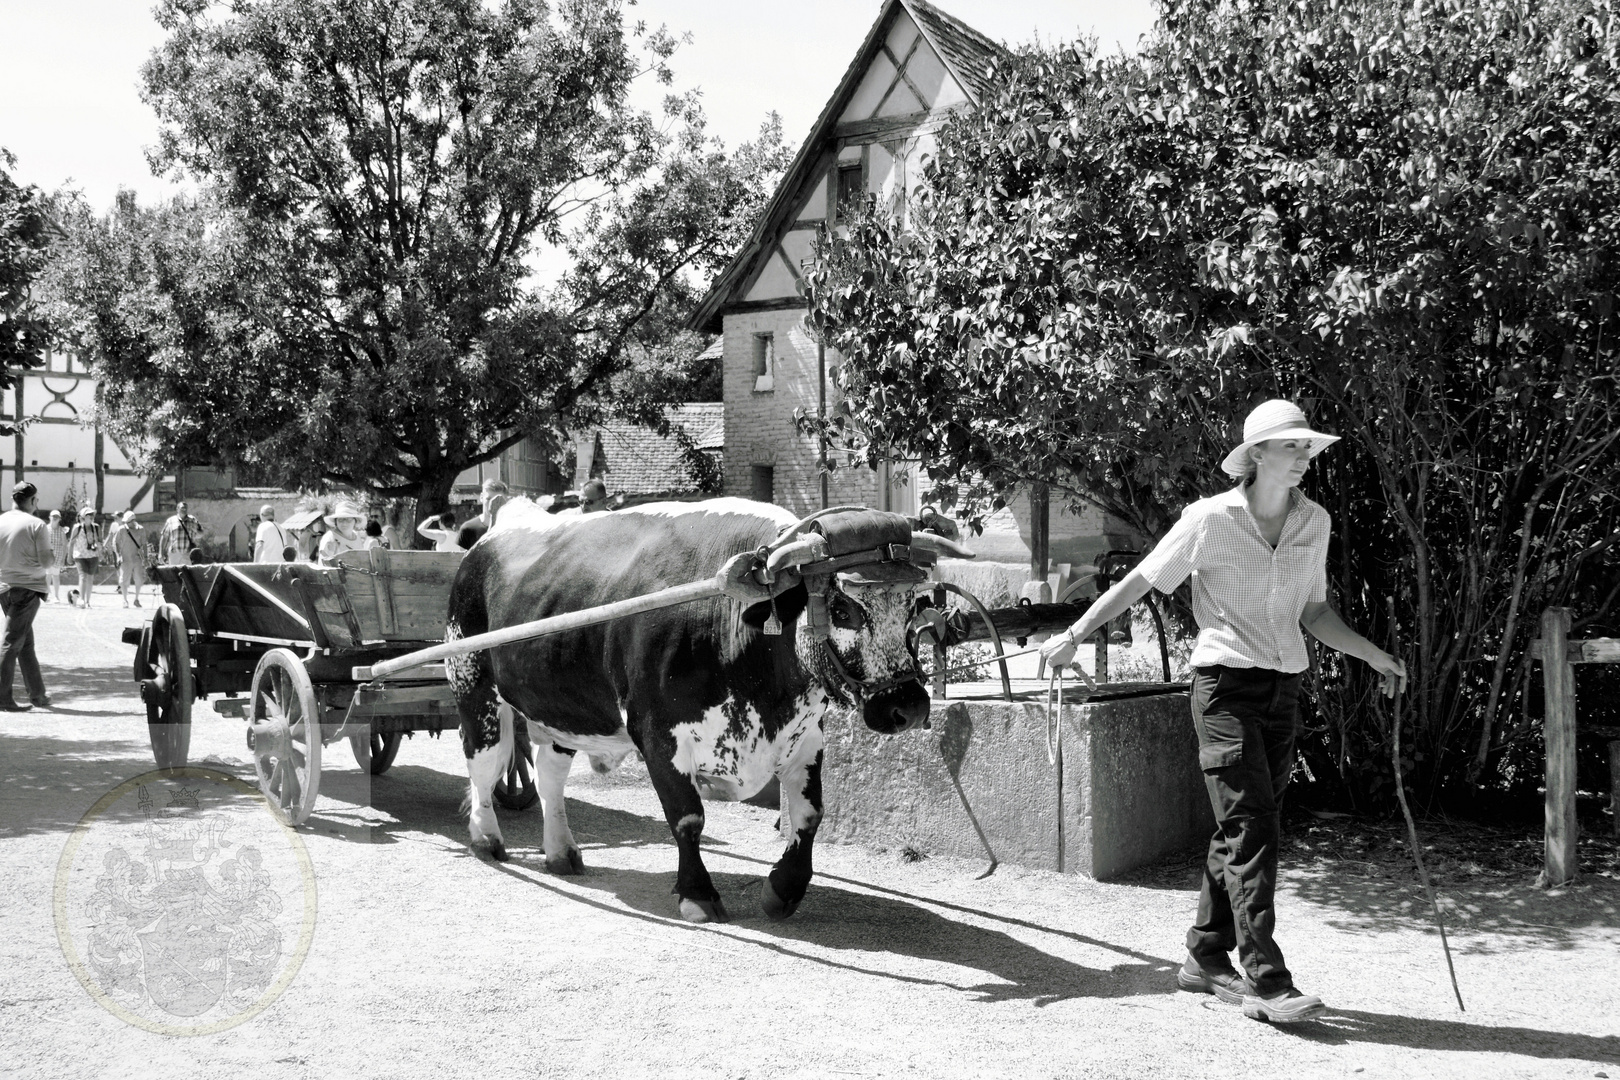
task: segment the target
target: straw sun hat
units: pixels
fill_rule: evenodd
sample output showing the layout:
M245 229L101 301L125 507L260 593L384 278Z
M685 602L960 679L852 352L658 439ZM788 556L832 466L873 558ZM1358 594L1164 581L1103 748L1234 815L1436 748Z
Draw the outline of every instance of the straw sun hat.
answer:
M359 522L366 520L366 515L356 503L347 499L339 499L333 508L326 516L327 524L334 524L338 519L349 518Z
M1305 413L1294 403L1281 399L1272 399L1254 408L1245 420L1243 441L1226 455L1221 464L1222 471L1234 478L1240 478L1245 474L1248 464L1247 451L1259 443L1274 439L1298 439L1311 441L1310 456L1314 457L1341 437L1318 432L1309 427Z

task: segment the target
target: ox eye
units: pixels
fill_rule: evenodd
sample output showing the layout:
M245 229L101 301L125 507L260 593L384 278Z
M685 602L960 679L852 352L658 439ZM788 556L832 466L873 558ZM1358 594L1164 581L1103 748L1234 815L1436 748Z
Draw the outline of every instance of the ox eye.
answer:
M839 628L851 630L859 630L864 623L864 618L860 609L847 600L840 597L834 597L829 604L829 614L832 625Z

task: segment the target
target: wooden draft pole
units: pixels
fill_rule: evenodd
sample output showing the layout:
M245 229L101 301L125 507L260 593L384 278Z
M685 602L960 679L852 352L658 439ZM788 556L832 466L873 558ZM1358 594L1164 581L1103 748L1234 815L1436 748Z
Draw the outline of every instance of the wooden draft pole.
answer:
M630 599L546 618L446 642L371 665L353 667L352 678L362 682L384 679L402 672L449 658L517 642L580 629L628 616L723 595L719 584L711 579L672 587Z
M1397 796L1407 828L1410 846L1422 885L1429 899L1441 940L1452 988L1460 1011L1466 1011L1457 981L1448 940L1436 894L1422 857L1422 849L1406 796L1401 768L1401 702L1404 690L1398 679L1392 703L1391 757ZM1391 596L1388 600L1391 654L1398 659L1400 655L1397 631L1395 598Z

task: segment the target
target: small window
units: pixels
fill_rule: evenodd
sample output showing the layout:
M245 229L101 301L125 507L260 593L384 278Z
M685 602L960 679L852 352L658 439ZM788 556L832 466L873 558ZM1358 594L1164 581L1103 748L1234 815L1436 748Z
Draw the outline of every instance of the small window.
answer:
M754 334L752 341L753 352L752 361L755 379L754 392L771 392L774 387L774 334Z
M846 220L860 211L864 204L863 199L862 166L858 163L840 166L838 170L837 185L836 215L838 220Z
M769 503L774 502L774 466L769 466L756 465L751 467L751 479L752 485L751 496L754 501Z

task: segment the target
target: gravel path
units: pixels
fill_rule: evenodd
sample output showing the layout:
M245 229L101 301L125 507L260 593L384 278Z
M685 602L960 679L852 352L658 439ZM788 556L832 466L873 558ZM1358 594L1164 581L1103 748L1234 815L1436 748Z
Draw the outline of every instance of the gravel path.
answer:
M1599 875L1551 894L1533 889L1528 875L1448 886L1459 977L1469 1012L1458 1014L1419 891L1407 880L1349 873L1291 850L1280 901L1280 934L1300 984L1333 1007L1328 1019L1284 1029L1244 1019L1236 1008L1173 990L1172 976L1195 895L1185 861L1113 885L1005 866L981 880L982 864L940 858L906 861L900 836L889 851L825 844L816 850L817 880L797 915L777 925L758 914L759 877L779 853L773 812L745 805L712 806L704 854L734 921L696 928L674 918L674 850L654 796L634 766L608 777L575 773L568 812L589 869L577 879L547 874L540 851L540 811L502 814L512 861L498 866L469 853L459 804L466 786L457 738L407 740L391 772L373 779L359 772L346 745L329 746L320 806L301 834L319 900L307 953L286 990L253 1017L223 1031L190 1037L152 1033L121 1020L86 992L63 956L52 893L72 828L100 797L153 765L119 630L142 616L105 594L90 613L46 605L35 627L55 709L0 718L0 895L5 896L0 944L0 1074L23 1077L597 1077L1160 1077L1240 1075L1394 1077L1620 1077L1620 882ZM198 705L190 758L251 779L241 725ZM275 880L292 941L301 909L296 875ZM93 871L69 873L69 913L81 922Z

